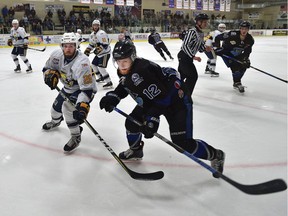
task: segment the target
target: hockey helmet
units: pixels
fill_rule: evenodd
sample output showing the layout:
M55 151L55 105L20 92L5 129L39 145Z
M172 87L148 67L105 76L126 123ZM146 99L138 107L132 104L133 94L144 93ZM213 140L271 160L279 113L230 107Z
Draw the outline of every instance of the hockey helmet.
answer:
M218 30L221 32L225 31L226 29L226 25L224 23L220 23L218 26Z
M81 29L77 29L77 33L82 34L82 30Z
M92 23L92 25L99 25L100 27L101 23L99 20L94 20Z
M18 26L19 22L17 19L13 19L12 21L12 25L15 24L17 24Z
M244 21L240 23L240 28L243 27L247 27L249 30L251 25L250 22L246 21L245 21Z
M130 57L131 57L132 61L134 61L136 57L136 49L133 43L129 40L123 40L125 41L120 41L115 44L113 51L113 57L116 61L119 60L124 59Z
M61 46L62 48L63 44L70 43L75 43L76 47L77 48L79 44L79 42L76 35L74 34L76 33L71 32L69 33L64 33L61 39Z
M205 13L202 13L198 14L195 18L196 21L201 20L209 20L209 16Z

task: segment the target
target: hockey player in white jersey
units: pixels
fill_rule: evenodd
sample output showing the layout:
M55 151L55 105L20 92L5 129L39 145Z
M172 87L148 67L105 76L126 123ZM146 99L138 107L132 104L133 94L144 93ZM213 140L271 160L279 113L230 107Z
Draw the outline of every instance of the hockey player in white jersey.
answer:
M212 77L218 77L219 75L219 73L215 72L217 57L213 49L212 48L211 52L205 52L208 58L206 67L205 72L205 74L211 74ZM218 30L213 31L208 34L205 38L205 44L206 46L215 47L220 47L220 45L216 45L215 42L215 38L219 35L223 33L226 29L226 25L224 23L220 23L218 26Z
M76 33L75 34L79 43L78 48L81 52L80 48L80 44L83 42L86 42L86 40L87 39L83 38L82 34L82 30L81 29L77 29Z
M27 74L32 72L32 68L30 63L26 56L29 42L28 37L26 33L24 28L19 26L19 23L17 19L13 19L15 20L12 20L12 26L10 33L10 37L7 42L8 46L14 46L11 53L12 58L16 66L16 67L13 72L19 73L21 72L21 68L19 62L19 60L17 56L19 55L23 62L27 65L27 71L26 69Z
M61 49L58 49L52 52L43 69L43 73L45 84L47 84L52 90L56 88L59 79L64 86L61 91L76 105L76 109L66 102L60 94L56 97L51 109L51 114L52 120L43 125L42 129L48 131L60 125L61 121L65 118L66 123L71 133L71 138L64 147L64 152L66 153L70 152L80 145L82 128L80 125L87 117L90 108L90 104L94 97L94 95L97 91L95 78L92 74L89 58L77 49L79 43L75 34L76 33L64 33L64 34L61 40Z
M94 20L92 23L92 27L93 31L90 35L89 41L89 45L88 46L84 52L87 56L89 56L91 51L94 50L95 57L92 61L92 68L96 74L98 79L97 78L96 82L103 82L107 83L102 86L105 88L114 86L113 85L111 79L106 69L110 58L111 49L110 45L109 38L106 32L100 29L100 24L101 24L99 20Z

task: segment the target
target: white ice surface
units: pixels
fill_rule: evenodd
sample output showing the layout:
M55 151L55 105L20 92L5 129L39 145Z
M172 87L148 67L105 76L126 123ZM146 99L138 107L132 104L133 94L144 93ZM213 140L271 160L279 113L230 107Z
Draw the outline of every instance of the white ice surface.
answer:
M50 108L57 92L51 90L44 84L41 71L44 63L56 46L48 46L45 53L29 50L27 56L32 65L34 73L26 74L26 67L20 59L22 74L13 73L15 66L10 55L11 48L0 49L0 102L0 216L7 216L119 216L199 216L287 216L287 191L268 195L252 196L243 193L223 180L214 179L210 172L157 138L145 140L144 159L140 162L126 164L132 170L143 172L163 170L165 174L164 179L153 182L132 180L92 132L84 125L81 144L74 154L68 156L63 154L62 148L69 138L69 132L64 122L55 131L45 132L41 130L43 124L50 119ZM193 95L194 105L194 137L203 139L214 147L223 149L226 153L225 175L243 184L254 184L278 178L287 179L287 84L251 68L246 73L242 81L247 91L242 95L232 88L232 79L230 71L219 57L216 70L221 73L218 79L204 73L207 57L203 54L199 54L203 61L195 64L198 70L199 78ZM256 37L251 60L253 66L283 79L287 80L287 37ZM117 153L127 149L124 124L125 119L116 112L107 113L99 109L99 101L106 92L100 84L89 114L88 120L113 150ZM156 62L162 66L178 67L177 54L181 45L180 39L164 41L176 60L165 62L148 42L136 42L138 55ZM126 98L117 106L128 114L135 104L131 99ZM161 124L158 132L169 139L168 125L162 117ZM115 87L118 79L111 60L108 69ZM86 45L80 45L83 51Z

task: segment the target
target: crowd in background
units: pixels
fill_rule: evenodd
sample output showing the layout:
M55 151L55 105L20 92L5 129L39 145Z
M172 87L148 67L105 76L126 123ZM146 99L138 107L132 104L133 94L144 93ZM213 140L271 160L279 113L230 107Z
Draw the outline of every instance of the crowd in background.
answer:
M101 21L102 28L108 33L119 33L119 30L123 27L129 27L130 32L138 32L140 33L149 32L149 28L160 27L162 32L181 32L185 26L191 27L195 24L194 19L187 14L175 14L171 13L155 12L151 10L147 10L143 15L143 20L139 19L129 11L124 13L112 15L105 7L102 11L94 10L89 10L85 11L79 10L76 11L72 10L70 12L66 13L65 9L59 9L57 12L57 17L53 19L54 13L50 10L48 10L46 16L42 19L39 18L34 8L26 8L22 17L19 21L20 26L24 27L26 31L32 34L39 35L43 34L43 31L53 31L57 30L57 26L62 32L74 32L78 29L81 29L84 34L91 32L91 24L95 18ZM15 17L15 11L13 7L8 8L6 5L2 9L0 17L0 33L5 34L9 33L11 26L11 22ZM225 15L218 14L218 15L211 14L210 23L210 29L212 30L216 29L219 23L222 22L226 23L227 29L237 28L241 20L226 20Z

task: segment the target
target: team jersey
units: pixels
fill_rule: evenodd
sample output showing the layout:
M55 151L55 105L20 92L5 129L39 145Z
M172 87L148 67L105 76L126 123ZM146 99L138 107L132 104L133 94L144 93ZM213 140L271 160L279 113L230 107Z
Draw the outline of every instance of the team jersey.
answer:
M138 104L147 110L152 115L158 116L162 109L166 107L171 105L176 97L176 92L174 86L174 81L179 78L176 70L169 68L162 68L158 65L148 60L141 58L136 58L131 69L130 73L126 75L121 75L118 70L118 74L120 81L114 92L122 99L126 97L129 94L136 100Z
M13 45L16 47L23 46L25 44L29 44L28 35L26 33L24 28L23 27L19 27L15 30L14 28L11 28L10 35L10 39L12 39Z
M223 33L225 33L218 30L216 30L211 32L204 38L205 44L207 46L211 46L220 47L220 44L215 44L215 38L219 35Z
M46 63L43 69L43 73L44 72L49 69L51 69L59 71L61 75L60 80L64 87L65 92L71 94L78 90L82 90L78 97L76 103L85 102L89 103L91 99L91 95L96 93L97 91L95 76L93 76L91 71L89 58L84 54L80 52L76 51L77 53L72 60L68 60L64 57L62 49L58 49L53 51Z
M96 32L92 32L90 35L89 40L89 44L87 48L90 48L91 50L95 48L97 50L96 54L98 57L102 57L102 56L110 54L111 50L109 39L109 38L106 32L100 29Z
M76 32L75 34L79 43L85 42L86 41L82 36L82 35Z
M240 30L234 30L218 35L215 39L215 43L217 44L221 42L219 41L223 41L222 45L223 53L228 55L230 56L242 58L248 58L250 54L252 51L252 47L254 44L254 39L248 32L244 40L241 40L240 35Z
M204 52L205 50L204 34L197 26L188 30L183 40L183 42L181 48L182 51L191 58L193 58L199 50L199 52Z
M156 32L157 33L153 33L149 35L148 40L149 43L155 46L156 45L163 42L161 39L161 38L160 34Z

